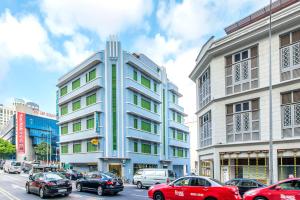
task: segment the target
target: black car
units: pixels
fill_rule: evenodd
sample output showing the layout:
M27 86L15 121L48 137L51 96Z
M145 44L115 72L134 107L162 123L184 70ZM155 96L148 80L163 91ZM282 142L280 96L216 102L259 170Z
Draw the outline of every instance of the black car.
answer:
M226 185L230 185L237 186L239 188L239 192L242 197L246 191L247 192L249 190L264 187L266 187L266 185L254 179L250 179L238 178L237 179L233 179L225 183Z
M38 173L30 177L29 176L29 181L27 181L25 186L26 188L26 192L29 193L33 193L38 194L41 198L45 198L46 196L50 196L63 195L68 196L72 191L72 185L71 181L67 179L62 175L60 173L52 172L47 172L45 173Z
M102 173L104 172L91 172L91 173L76 181L76 190L80 192L85 190L86 191L92 191L96 192L100 196L107 193L114 194L114 195L118 193L119 192L123 191L124 188L122 180L114 175L114 174L108 172Z
M67 178L71 180L76 180L82 178L83 178L83 174L75 170L71 169L61 172L59 173L61 173Z

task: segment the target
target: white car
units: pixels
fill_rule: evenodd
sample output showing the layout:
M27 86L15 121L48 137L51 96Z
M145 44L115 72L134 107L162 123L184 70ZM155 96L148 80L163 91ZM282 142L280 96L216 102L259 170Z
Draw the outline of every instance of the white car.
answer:
M20 174L21 172L21 162L13 161L7 160L9 161L6 161L3 167L4 172L11 173L16 173Z

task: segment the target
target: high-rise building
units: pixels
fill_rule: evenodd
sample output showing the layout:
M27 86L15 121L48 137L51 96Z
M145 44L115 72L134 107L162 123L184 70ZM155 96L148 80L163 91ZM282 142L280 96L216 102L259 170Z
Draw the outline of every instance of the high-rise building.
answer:
M209 176L225 181L234 178L252 178L265 182L269 182L269 163L273 162L274 181L285 179L292 173L295 177L300 177L300 22L300 0L295 0L273 1L272 10L271 64L272 70L272 105L269 103L269 12L268 6L233 24L225 29L227 35L219 39L210 38L202 48L197 58L195 67L189 77L196 83L198 128L198 146L199 170L201 174ZM274 159L269 161L269 122L270 118L269 111L270 106L272 106L274 148L273 151Z
M15 113L15 110L13 106L5 106L2 104L0 104L0 131L1 133L1 129L8 123L11 118Z
M91 170L114 171L119 175L131 178L136 170L143 168L168 168L173 170L180 176L189 171L189 129L184 123L184 109L178 105L178 99L182 96L175 85L167 79L166 70L156 64L146 56L142 54L132 53L122 50L121 43L112 37L106 44L105 50L96 53L77 66L58 80L59 91L58 96L61 156L61 160L65 165L84 170Z

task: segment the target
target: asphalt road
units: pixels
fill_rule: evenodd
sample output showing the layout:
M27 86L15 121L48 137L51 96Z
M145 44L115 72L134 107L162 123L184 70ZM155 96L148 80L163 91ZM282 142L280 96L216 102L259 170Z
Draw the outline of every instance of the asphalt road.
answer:
M26 175L12 174L7 174L0 170L0 200L36 200L40 199L39 196L32 194L27 194L25 190L25 183L28 178ZM147 196L147 189L140 190L135 187L137 186L130 185L126 185L123 191L116 195L115 196L111 195L107 195L100 197L94 193L84 192L76 192L75 188L73 184L73 192L67 197L57 197L47 198L52 200L56 199L61 200L80 199L89 200L144 200L150 200Z

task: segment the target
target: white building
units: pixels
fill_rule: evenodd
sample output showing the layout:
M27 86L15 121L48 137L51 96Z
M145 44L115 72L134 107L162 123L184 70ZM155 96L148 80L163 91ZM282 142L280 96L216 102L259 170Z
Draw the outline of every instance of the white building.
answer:
M0 131L1 133L1 129L8 123L11 118L15 113L15 111L14 107L10 106L5 106L2 104L0 104Z
M268 88L269 82L269 53L268 30L269 26L268 7L266 7L226 28L227 36L216 40L212 36L202 48L196 60L196 65L189 77L197 84L198 149L199 167L200 174L214 177L223 181L233 178L254 178L268 183L268 171L269 162L268 158L269 140L269 92ZM290 174L300 177L300 4L299 0L274 1L272 8L272 64L273 102L272 106L273 112L273 132L274 142L273 158L274 181L284 179Z

